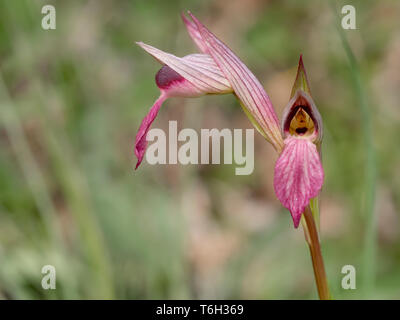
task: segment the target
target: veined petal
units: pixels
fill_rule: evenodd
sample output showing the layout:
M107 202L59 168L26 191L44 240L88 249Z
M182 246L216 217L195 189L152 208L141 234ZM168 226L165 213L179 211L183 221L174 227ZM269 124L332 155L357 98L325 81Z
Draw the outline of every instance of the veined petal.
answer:
M158 86L161 92L160 96L153 105L150 110L141 123L135 141L135 154L138 160L135 169L137 169L143 159L147 146L147 134L160 109L163 102L169 97L179 96L186 97L194 97L204 95L204 92L200 90L168 66L164 65L157 73L155 79Z
M226 77L231 85L235 93L244 106L252 116L254 120L258 123L263 132L263 136L270 141L279 153L283 147L283 139L281 135L279 122L271 102L267 94L257 79L239 58L224 44L207 29L199 20L189 13L197 27L203 41L206 46L206 51L214 60Z
M143 120L140 126L137 134L135 140L135 154L138 160L135 169L137 169L143 159L147 146L147 142L146 137L152 123L156 117L161 106L164 101L167 97L166 93L162 93L153 105L148 113Z
M204 42L198 29L195 23L186 18L186 16L182 12L181 16L184 23L191 38L195 43L199 49L202 53L207 53L207 46Z
M157 73L155 77L156 84L163 93L168 97L196 97L201 96L206 93L194 85L168 66L164 65Z
M299 224L301 216L305 208L309 203L310 199L317 196L323 184L324 174L318 151L315 145L307 139L289 136L285 141L285 146L276 163L274 175L274 187L276 195L280 201L290 212L294 221L295 229Z
M143 48L147 52L163 64L167 65L176 72L191 83L195 87L204 94L211 93L216 94L220 94L232 92L232 89L229 82L211 57L205 54L193 54L181 58L169 53L164 52L158 49L138 41L137 44Z

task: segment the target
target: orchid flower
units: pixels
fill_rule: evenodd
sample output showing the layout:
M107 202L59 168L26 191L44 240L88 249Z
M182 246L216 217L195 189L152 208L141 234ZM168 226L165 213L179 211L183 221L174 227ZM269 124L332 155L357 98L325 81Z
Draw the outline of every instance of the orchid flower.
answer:
M311 95L302 59L300 58L297 75L292 91L289 103L285 108L281 126L270 100L259 81L237 56L213 34L195 17L189 12L192 21L182 15L183 20L191 37L199 49L201 53L188 55L181 58L148 45L141 42L136 43L140 46L163 65L156 75L156 83L160 90L160 95L142 122L136 137L135 146L135 153L138 159L136 168L140 165L147 147L146 135L162 104L169 97L197 97L208 94L220 94L233 93L238 99L243 109L255 127L273 146L280 155L276 163L274 175L274 189L279 200L291 213L296 229L299 224L301 216L311 199L317 196L322 186L324 175L319 152L322 139L322 121Z
M169 97L197 97L207 94L219 94L232 93L236 95L243 109L255 127L274 147L280 155L276 163L274 177L274 186L276 195L281 202L291 213L295 228L299 225L301 216L311 199L317 196L322 186L324 175L319 152L322 139L322 119L312 99L302 58L300 58L297 74L289 102L284 111L281 127L270 99L257 79L238 57L197 19L189 12L193 22L182 15L183 20L191 37L202 54L192 54L180 58L138 41L138 44L163 65L156 75L156 83L161 92L160 96L156 101L142 122L136 137L135 148L135 153L138 159L136 168L140 165L145 152L147 143L146 136L163 102Z
M201 53L187 55L181 58L140 42L136 43L163 65L156 75L156 84L160 90L160 94L141 124L135 140L135 153L138 159L136 170L142 161L147 145L146 136L163 102L169 97L197 97L208 94L220 94L233 93L238 99L245 113L261 135L272 144L279 155L274 172L274 189L279 200L291 213L295 228L297 228L302 216L306 239L310 249L318 292L321 299L330 299L329 290L315 221L318 216L318 210L315 204L323 183L324 175L320 157L323 131L322 119L312 98L303 62L300 55L297 73L288 104L284 110L281 125L267 94L258 80L239 58L195 17L189 12L192 21L182 15L189 34Z
M301 55L300 57L296 79L292 89L290 100L283 112L282 125L282 132L285 146L276 163L274 175L274 187L277 197L286 208L290 210L296 229L299 224L302 213L312 198L317 197L322 186L324 177L324 173L320 158L320 150L323 132L322 119L320 114L312 98L303 62Z

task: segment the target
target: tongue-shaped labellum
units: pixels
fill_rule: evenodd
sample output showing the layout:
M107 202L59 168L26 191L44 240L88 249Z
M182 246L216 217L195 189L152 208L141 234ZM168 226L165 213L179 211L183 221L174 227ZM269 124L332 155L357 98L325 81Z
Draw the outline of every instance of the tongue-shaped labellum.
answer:
M318 151L315 144L301 136L290 136L285 139L285 146L283 151L277 161L274 174L274 188L277 196L280 201L290 212L294 222L295 228L297 228L302 214L309 203L310 199L317 196L323 184L324 174Z
M161 93L159 98L155 102L148 113L143 120L136 136L135 143L135 154L138 160L135 169L137 169L143 159L147 145L147 139L146 141L147 134L161 107L163 102L169 97L175 96L188 97L194 97L203 95L204 93L168 66L164 65L158 72L155 77L157 86L159 87Z

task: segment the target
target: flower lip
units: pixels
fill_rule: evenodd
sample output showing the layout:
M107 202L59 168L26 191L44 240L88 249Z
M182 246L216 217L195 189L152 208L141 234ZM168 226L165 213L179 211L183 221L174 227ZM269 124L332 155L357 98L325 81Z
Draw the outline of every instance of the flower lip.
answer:
M301 216L310 200L318 195L322 187L324 178L324 173L317 145L308 139L301 138L294 136L288 136L285 140L285 146L276 163L274 173L274 189L277 196L280 201L290 212L294 221L295 229L299 224Z
M307 93L300 89L298 89L284 110L282 121L282 133L285 138L290 135L294 136L307 138L315 142L321 141L322 137L322 120L313 100Z

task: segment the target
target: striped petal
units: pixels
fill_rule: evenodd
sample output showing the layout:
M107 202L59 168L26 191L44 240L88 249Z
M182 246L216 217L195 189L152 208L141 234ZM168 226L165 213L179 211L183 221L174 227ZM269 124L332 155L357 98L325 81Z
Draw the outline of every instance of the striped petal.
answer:
M232 89L229 82L211 57L205 54L192 54L181 58L169 53L163 52L163 51L141 42L136 43L143 48L147 52L163 64L167 65L176 72L188 81L203 94L212 93L216 93L220 94L232 92Z
M195 23L186 18L186 16L182 13L181 17L184 23L191 38L197 46L202 53L207 53L207 46L204 42L198 29Z
M282 205L290 211L296 228L298 227L302 213L309 203L310 199L317 196L323 184L324 174L318 151L315 144L308 140L300 137L290 136L284 140L285 146L276 163L274 175L274 186L275 192Z
M162 93L156 101L151 108L149 112L142 121L135 139L135 154L138 160L135 169L137 169L141 163L143 159L147 146L147 142L146 137L151 125L155 119L157 115L162 104L167 97L165 93Z
M283 147L283 141L280 129L280 125L272 104L267 94L260 83L254 75L236 55L224 44L216 37L195 17L189 11L189 14L193 20L202 39L200 46L206 45L206 52L212 57L231 85L235 93L239 99L253 123L253 125L255 121L256 127L265 138L270 141L279 153ZM192 37L197 37L196 31L189 31ZM194 28L191 24L189 28L191 30Z

